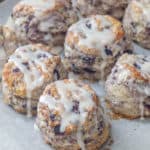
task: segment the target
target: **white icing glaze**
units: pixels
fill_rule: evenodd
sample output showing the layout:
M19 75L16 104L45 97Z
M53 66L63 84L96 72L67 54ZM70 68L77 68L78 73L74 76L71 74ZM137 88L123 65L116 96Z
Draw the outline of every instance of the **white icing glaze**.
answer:
M130 71L125 69L121 64L120 66L118 62L117 66L118 64L118 69L122 71L117 75L117 82L119 83L127 81L127 79L131 74L131 72Z
M142 9L144 17L146 17L146 20L149 21L150 21L150 4L149 0L145 0L139 1L135 0L137 1L134 0L133 3L135 5Z
M92 99L92 97L90 93L86 90L83 88L78 86L73 82L69 83L65 83L62 81L56 81L55 84L58 92L60 96L60 100L55 100L51 95L41 96L40 101L42 103L44 103L48 105L49 109L55 109L59 110L60 113L61 111L61 131L64 132L66 128L70 123L78 125L78 124L82 125L84 122L88 114L87 115L86 109L88 109L94 106L95 104ZM74 104L73 105L73 100L79 100L79 112L81 113L75 113L71 111L72 108ZM70 91L71 91L72 96L67 97L67 92Z
M41 16L41 12L45 11L44 12L48 9L51 9L55 7L55 0L24 0L20 2L20 4L32 6L35 11L35 15L39 16L40 14Z
M20 48L17 49L13 55L9 58L8 62L13 62L20 70L23 73L24 77L24 81L26 85L26 92L28 100L27 105L28 112L28 116L31 116L31 100L30 100L32 95L31 94L34 89L38 86L42 85L44 80L44 77L37 68L37 65L40 66L43 72L47 72L47 70L45 64L43 62L43 58L38 58L37 56L40 54L46 55L49 58L53 57L50 54L39 49L35 50L37 51L32 51L31 49L31 45L27 45L29 46L24 46ZM23 64L24 62L29 63L27 64L29 65L27 66ZM31 68L28 69L28 66Z
M85 39L84 37L80 37L78 44L78 46L85 46L89 48L96 49L101 55L105 56L104 51L103 53L104 49L105 46L110 44L114 41L115 37L115 35L111 29L112 24L106 18L102 16L97 15L92 17L80 20L79 22L70 27L69 31L73 31L76 36L77 34L77 37L80 33L84 33L82 34L85 35ZM98 24L97 26L96 20L100 20L101 26L101 27L105 29L102 29L101 32L98 28ZM87 21L89 25L90 24L91 27L89 29L86 25L86 23ZM109 26L110 28L104 28L107 26L107 27Z
M60 100L56 100L55 98L50 95L41 96L40 101L40 102L48 105L49 109L54 109L59 111L61 116L61 124L60 131L63 132L64 132L67 126L69 126L69 124L74 124L78 126L77 135L77 139L78 143L82 150L85 150L85 145L83 141L83 136L81 131L82 125L85 121L86 118L88 114L87 114L86 110L94 106L95 104L92 99L92 96L88 91L81 87L77 86L77 84L73 82L69 83L65 83L62 81L58 81L54 83L56 84L55 85L59 95L60 95ZM74 100L78 100L79 102L79 112L81 113L76 113L72 111L73 106L74 106L73 102ZM69 96L68 98L67 93L69 91L71 92L71 96Z

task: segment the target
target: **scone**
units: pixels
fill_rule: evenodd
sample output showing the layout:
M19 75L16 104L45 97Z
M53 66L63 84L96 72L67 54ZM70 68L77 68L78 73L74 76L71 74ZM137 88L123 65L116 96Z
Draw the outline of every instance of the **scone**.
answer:
M14 27L17 34L19 38L23 39L25 41L33 43L40 43L45 44L51 46L62 46L64 42L64 40L65 34L69 26L77 20L77 16L75 12L71 9L71 4L70 0L21 0L14 8L11 16L12 18L12 22L14 22Z
M135 41L145 48L150 49L150 0L134 0L132 1L131 1L126 11L123 23L124 27L125 30L128 35Z
M150 115L150 58L149 56L137 55L130 55L126 54L121 57L120 58L113 69L111 74L106 82L106 88L107 98L106 98L109 105L113 112L123 117L125 117L130 119L147 116L148 118Z
M14 54L9 57L8 63L5 64L3 71L2 77L3 95L3 99L5 103L11 106L17 111L21 113L26 113L29 115L34 114L32 115L36 114L37 110L37 105L39 98L46 86L48 84L56 80L62 79L66 78L66 70L65 72L59 56L54 56L47 52L47 50L44 46L34 45L25 45L27 46L20 47L16 50Z
M43 94L40 98L38 106L37 123L36 123L40 130L47 143L49 143L56 150L81 150L79 149L86 150L98 150L107 139L109 134L109 126L104 118L102 109L99 103L99 99L96 94L90 86L83 83L79 80L67 79L65 80L57 81L47 86Z
M18 47L19 43L19 42L14 31L13 31L7 27L2 25L0 25L0 47L2 52L2 50L6 53L6 57L10 56L16 49ZM4 59L6 59L5 57Z
M121 19L123 16L128 3L128 0L118 0L120 1L116 0L72 0L72 3L74 8L81 17L86 17L90 15L100 14L101 15L109 14L119 19Z
M110 72L114 64L119 56L126 52L130 53L132 52L132 48L131 44L130 39L126 37L121 23L117 20L109 16L95 15L88 18L83 19L78 22L70 27L66 36L65 45L65 61L66 67L69 71L70 70L76 74L78 74L83 78L91 80L101 80L105 79Z

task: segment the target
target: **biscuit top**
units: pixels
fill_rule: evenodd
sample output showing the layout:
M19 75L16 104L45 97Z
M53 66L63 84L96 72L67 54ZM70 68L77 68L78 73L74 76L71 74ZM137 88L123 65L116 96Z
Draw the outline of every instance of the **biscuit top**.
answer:
M66 131L69 126L71 130L74 130L72 129L80 124L81 125L83 125L84 124L88 115L88 113L93 111L93 108L96 108L98 103L98 101L97 97L91 87L87 85L82 83L81 81L77 81L72 79L68 79L70 80L57 81L48 86L47 87L44 92L40 99L40 103L43 103L47 105L52 112L56 111L56 113L60 115L61 119L60 126L61 133L62 132Z
M17 95L22 96L29 96L28 94L30 93L31 95L32 90L35 90L35 88L42 86L42 85L46 79L46 81L52 80L52 77L54 69L56 66L60 61L59 57L57 56L52 56L50 53L46 52L46 48L43 47L39 45L26 45L28 46L23 46L18 48L13 55L11 55L8 61L3 70L3 78L6 82L10 88L14 89L15 91L13 92Z
M80 20L80 21L75 24L71 26L68 32L66 39L66 45L68 45L71 47L74 43L74 47L84 53L92 55L100 55L104 56L106 55L104 51L107 46L110 45L123 38L124 34L124 32L121 23L115 19L109 16L106 16L96 15L85 19ZM67 51L66 54L67 56Z
M35 64L39 65L44 72L47 72L46 66L43 62L43 59L45 58L49 58L53 57L48 53L40 50L41 49L33 50L31 49L34 48L29 46L31 45L23 47L22 47L16 50L14 54L9 58L8 62L12 62L20 69L23 74L24 72L24 79L26 83L27 88L31 90L33 90L37 85L41 85L43 81L43 77L40 73L35 66ZM29 69L32 68L31 70Z
M143 93L143 91L146 95L150 95L150 58L149 56L137 55L130 55L126 54L122 56L121 56L118 61L112 72L113 72L113 76L117 79L118 84L121 83L127 83L127 84L130 88L134 88L138 90Z
M148 0L144 0L136 1L138 0L134 0L131 2L131 6L132 10L136 13L133 13L131 14L134 19L141 17L141 14L142 16L145 20L150 21L150 1Z
M15 7L14 6L13 13L18 12L27 14L35 12L34 13L34 14L37 18L38 17L48 14L52 11L56 11L54 10L59 9L62 7L64 7L67 2L67 0L24 0L20 1Z

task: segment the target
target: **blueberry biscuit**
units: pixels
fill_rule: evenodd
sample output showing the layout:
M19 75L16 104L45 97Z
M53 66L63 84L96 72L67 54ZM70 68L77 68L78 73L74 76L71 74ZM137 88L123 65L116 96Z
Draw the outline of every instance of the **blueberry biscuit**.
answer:
M78 22L70 27L66 36L65 45L65 62L67 67L66 68L81 76L83 78L91 80L101 80L105 79L110 72L112 67L116 61L119 56L126 52L130 53L132 52L132 48L130 40L125 35L124 31L120 22L113 18L109 16L107 16L95 15L88 18L83 19Z
M59 56L54 56L47 52L47 50L44 46L34 45L25 45L27 46L20 47L16 50L14 54L9 57L8 63L6 63L3 70L2 79L3 92L4 100L5 103L11 106L17 111L21 113L27 113L28 115L35 114L36 114L37 109L37 105L39 98L47 84L48 84L56 80L62 79L66 78L66 74L65 72Z
M71 79L67 79L65 80L57 81L47 86L43 94L40 99L38 106L37 124L41 132L47 143L51 144L56 150L80 150L78 149L87 150L98 150L107 139L109 134L109 126L105 120L103 116L102 108L100 107L99 100L96 94L90 86L85 84L80 81Z
M124 28L127 34L135 41L145 48L146 48L150 49L150 0L135 0L131 1L126 11L123 23L124 24Z
M121 57L120 58L113 69L111 74L106 82L107 101L111 109L116 113L124 117L132 119L133 118L143 117L146 116L150 116L150 58L149 56L137 55L130 55L126 54Z
M67 30L69 26L77 20L77 16L71 8L71 4L70 0L23 0L18 3L14 8L11 16L14 24L14 27L17 33L19 38L23 39L25 41L35 43L40 43L45 44L51 46L62 46L64 42L64 37Z
M128 0L118 0L120 1L116 0L72 0L73 7L75 8L78 13L79 14L84 17L91 15L99 14L102 15L109 14L119 19L121 19L123 17L126 6L127 8Z

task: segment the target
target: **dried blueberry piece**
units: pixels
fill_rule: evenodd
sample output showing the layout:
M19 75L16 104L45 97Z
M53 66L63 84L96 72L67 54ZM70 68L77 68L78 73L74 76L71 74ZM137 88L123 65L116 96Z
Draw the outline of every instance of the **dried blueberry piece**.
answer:
M55 114L50 114L50 117L51 121L55 121L55 116L56 118Z
M61 132L60 129L60 125L56 125L54 128L54 131L55 135L63 135L65 134Z
M91 142L93 140L89 138L88 138L84 140L84 143L87 144Z
M47 58L47 55L45 54L41 54L41 53L37 55L37 58Z
M138 69L141 69L140 65L136 63L132 64Z
M143 57L143 61L148 62L148 60L146 56L144 59Z
M72 64L72 71L76 74L82 73L79 71L81 70L77 68L75 64Z
M25 104L23 104L22 107L25 108L28 106Z
M133 51L128 49L124 51L124 53L133 54Z
M34 15L30 15L28 18L29 23L34 17Z
M26 66L27 69L30 70L29 63L27 62L22 62L23 65Z
M94 63L95 59L94 57L83 57L82 59L83 63L92 64Z
M85 22L87 23L85 24L88 29L91 29L92 26L89 20Z
M144 107L145 107L150 110L150 104L145 102L143 103ZM148 100L150 99L150 96L149 96L145 99Z
M84 68L83 70L86 72L91 73L91 74L96 73L96 71L89 68Z
M112 56L113 54L111 50L112 49L109 49L106 45L105 47L105 51L106 55L108 55Z
M79 101L74 100L73 103L72 112L80 114L78 113L80 113L79 108Z
M102 121L100 121L98 125L99 136L100 134L101 136L104 126L104 125Z
M59 70L54 69L54 75L56 80L59 80L60 79L60 75L58 71Z
M13 13L11 13L11 17L13 18Z
M29 24L27 22L24 27L25 28L25 32L28 33L29 29Z
M15 73L20 72L20 69L18 68L14 68L13 71Z
M108 25L104 27L106 28L104 29L110 29L110 25Z
M37 108L38 107L34 106L33 105L32 110L37 110Z
M135 28L136 27L136 23L135 22L131 22L132 27Z

